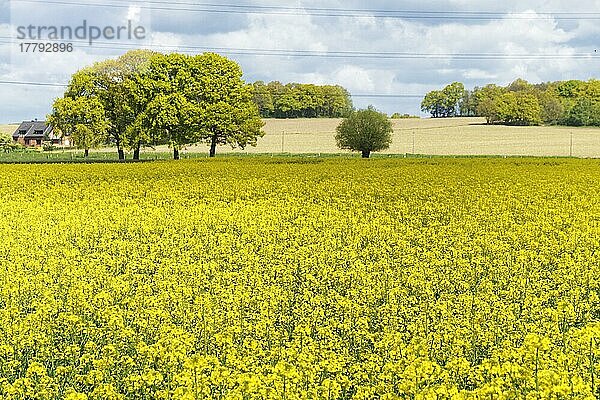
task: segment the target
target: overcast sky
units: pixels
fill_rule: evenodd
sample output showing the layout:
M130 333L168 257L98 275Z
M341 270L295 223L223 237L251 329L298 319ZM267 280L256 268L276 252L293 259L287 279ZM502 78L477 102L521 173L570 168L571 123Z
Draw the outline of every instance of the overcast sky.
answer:
M353 101L358 108L372 104L384 112L419 113L420 99L395 97L399 95L420 95L454 81L463 81L468 88L493 82L505 85L519 77L536 82L570 79L590 79L598 76L600 51L600 0L572 2L560 1L479 1L455 0L426 2L420 1L247 1L243 3L227 2L231 7L188 0L175 0L182 4L157 1L65 0L0 0L0 82L66 83L73 72L98 60L118 56L129 48L148 47L157 50L171 50L181 46L189 52L202 52L204 48L230 49L226 54L240 63L249 82L258 80L342 85L358 96ZM74 52L57 54L20 54L21 41L9 39L17 37L17 26L80 26L84 20L93 25L118 27L130 20L148 31L145 41L99 39L95 46L74 41ZM31 86L0 83L0 124L35 118L43 119L49 111L53 100L62 94L63 88L48 86ZM331 57L337 52L367 52L369 57ZM455 55L494 54L494 59L460 59ZM409 53L418 58L389 58L384 53ZM239 55L239 49L263 50L263 55ZM297 51L287 54L280 52L264 55L265 50ZM432 59L428 54L450 54ZM534 56L541 54L554 56L542 59ZM375 13L356 10L379 10ZM516 55L510 58L497 55ZM411 15L417 18L402 18Z

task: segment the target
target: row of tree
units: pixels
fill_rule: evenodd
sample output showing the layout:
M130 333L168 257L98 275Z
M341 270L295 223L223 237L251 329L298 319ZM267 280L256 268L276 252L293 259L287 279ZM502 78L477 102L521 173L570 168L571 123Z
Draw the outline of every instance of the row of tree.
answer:
M63 97L54 102L52 114L47 119L63 134L70 136L77 147L84 149L87 156L89 149L105 144L115 144L120 160L125 159L125 150L133 151L135 160L139 158L142 146L168 144L173 150L174 159L179 159L179 152L185 146L206 142L210 147L210 157L215 156L218 144L244 148L249 145L256 145L257 139L263 135L261 118L252 96L252 86L243 82L241 68L235 62L214 53L190 56L175 53L167 55L148 51L136 50L127 53L117 59L103 61L74 74Z
M440 90L432 91L427 93L421 105L422 111L431 113L434 118L445 118L457 116L461 113L461 102L466 92L463 83L455 82Z
M539 125L600 126L600 80L583 81L575 80L552 82L537 84L531 84L524 80L519 79L504 87L493 84L475 88L471 91L465 89L463 83L455 82L441 90L429 92L425 97L421 105L422 111L428 112L434 117L475 116L485 117L488 124L527 125Z
M285 85L276 81L266 84L261 81L257 81L252 86L253 99L259 109L261 117L266 118L340 118L348 116L353 109L351 97L348 91L340 86L290 83Z

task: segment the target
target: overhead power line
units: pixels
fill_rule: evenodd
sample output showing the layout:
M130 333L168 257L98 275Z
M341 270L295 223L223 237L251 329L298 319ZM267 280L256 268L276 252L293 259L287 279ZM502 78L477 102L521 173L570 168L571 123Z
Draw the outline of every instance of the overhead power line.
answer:
M69 85L59 83L41 82L34 82L14 81L0 80L0 85L7 85L28 86L50 87L66 88Z
M600 20L600 12L543 12L531 14L483 11L441 11L407 10L357 9L302 7L268 6L232 4L197 3L185 2L171 2L131 0L126 4L104 3L87 3L53 0L44 1L40 0L11 0L15 2L61 5L66 6L100 7L105 8L130 8L133 2L139 9L162 11L174 11L227 14L253 14L262 15L334 17L369 18L416 19L486 20L496 20L507 19L526 20L545 19L552 18L556 20Z
M16 81L0 80L0 85L30 86L41 87L51 87L64 88L68 87L68 84L62 83L42 82L20 81ZM358 98L422 98L424 95L410 94L378 94L376 93L372 94L364 93L359 94L350 94L351 97Z
M200 52L214 52L229 55L252 56L294 57L317 58L334 58L389 59L446 59L469 60L537 60L573 59L600 59L600 54L594 52L565 54L556 53L552 54L538 54L472 53L434 53L400 52L328 51L282 49L241 48L182 45L168 45L122 42L124 43L97 41L91 47L86 40L73 40L65 39L64 42L84 44L83 48L118 50L128 50L140 48L151 49L164 49L170 51L176 51L193 54ZM0 43L7 44L17 39L5 36L0 36ZM37 42L47 42L50 40L34 40L28 39L22 41Z
M351 8L335 8L313 7L299 7L263 5L212 3L172 1L169 2L152 0L128 0L127 3L159 4L160 5L183 5L205 7L242 9L271 10L294 11L304 12L309 11L344 12L370 13L385 14L405 13L420 14L445 15L480 15L503 16L508 12L488 11L469 11L447 10L443 11L437 10L401 10L387 9ZM566 12L536 12L537 15L561 15L571 16L578 15L595 15L600 16L600 12L577 12L570 11ZM17 2L26 0L11 0ZM36 0L39 3L44 1Z

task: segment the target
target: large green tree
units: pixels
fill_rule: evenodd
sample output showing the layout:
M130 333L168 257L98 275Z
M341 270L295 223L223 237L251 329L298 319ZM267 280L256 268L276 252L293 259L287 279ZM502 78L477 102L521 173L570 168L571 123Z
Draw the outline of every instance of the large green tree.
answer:
M180 159L180 152L183 147L197 141L194 129L197 124L199 110L180 93L174 92L170 93L162 93L152 97L146 105L144 111L139 114L137 119L130 129L139 134L143 133L150 137L155 138L155 142L163 142L168 144L173 150L173 156L175 160Z
M473 95L476 106L475 104L476 115L483 117L485 117L488 124L493 124L497 122L499 117L498 116L497 99L502 96L505 91L503 88L493 84L489 84L481 88L475 88Z
M130 88L132 108L137 110L135 120L130 129L132 136L145 134L152 137L157 141L168 144L173 150L174 159L179 159L181 149L185 146L197 142L200 138L194 128L200 119L200 110L197 104L193 103L190 96L193 80L199 78L192 75L190 64L190 56L174 53L172 54L155 54L149 60L147 67L143 72L136 74L130 84Z
M107 130L109 126L102 103L95 97L79 97L75 98L65 97L56 100L53 105L52 113L48 116L48 122L55 127L56 131L70 138L76 147L84 150L85 157L88 157L90 149L95 148L102 144Z
M549 90L542 93L538 96L539 103L541 108L541 119L544 124L551 125L556 125L560 123L562 117L563 117L565 108L559 97L554 93Z
M535 89L534 88L530 83L523 79L519 78L509 84L506 88L507 91L512 92L530 92Z
M321 88L323 99L323 109L319 113L318 117L325 117L334 118L347 117L353 109L353 105L350 94L344 87L337 85L326 85Z
M442 92L444 99L444 108L446 117L453 117L458 115L460 111L460 104L464 97L465 93L465 89L463 84L459 82L455 82L443 88Z
M252 84L252 92L253 100L256 104L258 108L260 115L265 118L269 118L272 117L275 110L273 98L273 95L266 84L262 81L258 81Z
M388 149L392 141L391 135L393 132L392 123L385 114L379 112L371 106L367 109L353 112L346 118L341 123L337 128L335 137L337 145L340 149L344 149L361 152L362 158L370 158L371 153Z
M460 106L461 102L465 96L465 92L464 85L459 82L454 82L440 91L436 90L427 93L421 104L421 110L424 112L429 112L434 118L445 117L452 117L457 116L460 112L461 107Z
M135 108L140 110L134 125L135 131L141 132L145 131L169 144L173 149L175 159L179 158L179 152L183 147L198 143L207 143L210 148L209 153L212 158L216 155L217 146L227 144L233 147L255 146L258 140L263 134L261 129L263 125L256 105L253 100L251 86L242 81L242 71L238 64L213 52L195 56L189 56L180 54L156 55L151 58L147 70L137 76L133 86Z
M477 111L476 108L477 104L475 99L474 92L466 90L464 90L463 96L459 104L460 112L460 116L467 117L472 117L477 115Z
M431 91L426 94L424 99L421 104L421 109L423 112L427 112L431 114L433 118L439 118L445 116L445 99L442 91L434 90L436 91Z
M582 96L576 100L574 105L569 110L565 117L565 123L571 126L600 126L600 102L592 98L586 96Z
M251 86L245 83L242 78L243 74L239 65L232 60L214 53L207 53L190 58L192 79L188 95L194 105L199 108L201 117L198 121L198 132L200 141L209 144L209 157L215 157L218 145L228 145L234 148L238 147L243 149L248 146L256 146L258 139L265 134L262 130L263 124L257 107L252 98Z
M127 83L147 67L150 57L155 53L145 50L133 50L116 59L110 59L97 63L90 67L80 70L73 75L64 97L77 98L82 97L86 98L95 97L100 101L105 111L105 115L108 122L108 128L104 141L115 145L117 149L119 160L125 160L125 148L134 150L134 158L139 158L139 151L143 137L132 137L127 135L136 118L136 110L132 108L132 104L130 91L132 86Z
M541 118L541 108L538 100L534 95L524 92L514 92L510 91L495 99L498 120L509 125L519 125L523 126L530 125L540 125L542 121Z

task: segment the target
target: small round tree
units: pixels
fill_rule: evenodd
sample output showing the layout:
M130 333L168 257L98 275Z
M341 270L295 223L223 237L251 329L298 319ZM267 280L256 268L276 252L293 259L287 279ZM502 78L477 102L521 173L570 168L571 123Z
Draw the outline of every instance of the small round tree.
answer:
M353 151L360 151L363 158L369 158L371 153L388 149L392 141L391 136L393 131L392 124L386 115L369 106L366 110L353 111L346 119L345 118L337 128L336 139L337 144L340 149L347 149Z

